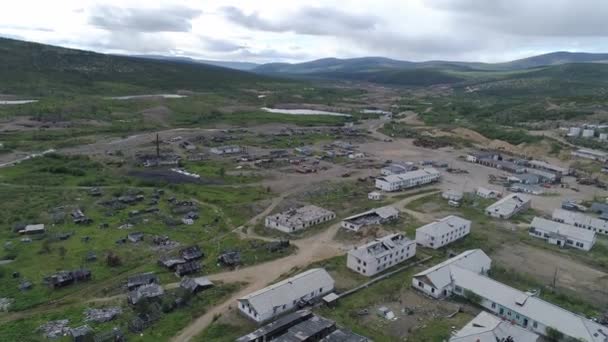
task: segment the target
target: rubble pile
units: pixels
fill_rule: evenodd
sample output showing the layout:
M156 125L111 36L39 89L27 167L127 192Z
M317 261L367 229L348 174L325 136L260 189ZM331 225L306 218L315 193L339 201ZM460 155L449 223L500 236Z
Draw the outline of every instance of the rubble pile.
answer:
M53 339L59 338L67 335L71 333L71 329L69 327L69 320L65 319L59 320L50 321L38 327L37 331L42 333L46 338Z
M84 313L85 321L91 321L101 323L110 321L116 318L118 315L122 314L122 307L110 307L109 308L97 309L86 309Z

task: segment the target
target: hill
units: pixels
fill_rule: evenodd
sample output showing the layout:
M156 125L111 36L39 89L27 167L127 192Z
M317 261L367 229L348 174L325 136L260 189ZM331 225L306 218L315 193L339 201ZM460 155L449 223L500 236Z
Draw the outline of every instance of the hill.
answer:
M182 89L196 91L203 91L241 87L269 80L266 76L199 63L182 63L174 61L145 59L132 57L109 55L15 40L0 38L0 59L2 63L0 70L0 93L36 96L70 94L124 95L125 93L174 92Z
M211 60L195 59L187 57L166 56L158 55L133 55L132 57L147 59L169 61L187 63L204 64L217 66L227 68L244 71L250 71L261 65L260 64L247 62L229 61L221 61Z
M545 66L551 66L576 63L604 63L608 62L608 54L596 53L582 53L564 52L562 51L535 56L504 63L490 64L488 65L496 70L516 70L534 68Z

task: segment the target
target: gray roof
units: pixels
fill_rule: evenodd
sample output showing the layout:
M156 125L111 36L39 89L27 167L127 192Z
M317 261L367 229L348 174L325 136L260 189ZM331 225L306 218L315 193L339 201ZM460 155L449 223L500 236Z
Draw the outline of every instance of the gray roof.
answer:
M578 228L574 226L553 221L549 220L539 217L535 217L531 223L531 227L549 232L569 238L573 238L581 241L585 241L590 243L594 242L596 233L594 231L582 228Z
M435 288L440 289L451 283L451 270L452 266L457 266L466 268L475 272L480 273L484 271L488 271L487 265L491 264L491 259L480 249L475 249L466 251L458 255L432 267L413 276L416 278L426 277L432 284Z
M299 300L317 289L322 288L327 291L334 289L334 280L324 268L314 268L259 290L239 299L239 301L247 301L255 310L259 314L270 312L276 307L291 303L295 300Z
M317 206L312 205L308 205L295 209L291 209L281 213L269 216L270 219L275 220L285 225L290 226L296 226L300 224L305 222L314 221L320 218L330 215L334 215L333 212Z
M409 239L404 235L400 233L396 233L375 240L361 246L355 248L349 251L349 254L357 257L360 259L381 258L385 255L392 253L394 249L409 244L415 244L414 241Z
M553 212L552 219L557 220L564 221L564 223L571 224L577 223L579 225L583 225L592 227L598 229L608 230L608 222L598 218L575 212L565 210L561 209L555 209Z
M321 342L371 342L371 340L367 338L345 330L338 329L333 332L324 338L319 341Z
M415 230L420 231L433 236L442 235L448 233L453 230L457 226L461 226L467 224L471 224L471 221L462 218L454 215L450 215L441 219L423 226Z
M452 277L455 284L476 294L498 304L538 322L545 326L552 327L560 331L568 336L590 342L606 342L606 336L598 332L601 330L608 333L608 328L569 311L540 299L532 295L513 288L482 275L460 267L452 267Z
M315 315L314 315L309 319L304 321L290 328L287 333L281 336L273 341L280 342L296 342L307 341L322 332L332 328L335 324L335 322L325 318Z
M519 194L511 194L506 196L500 200L487 207L486 210L495 213L499 213L505 215L510 215L525 203L531 201L530 197L525 195Z
M355 220L361 218L365 216L376 216L381 219L387 219L395 216L399 214L399 211L395 208L391 206L386 206L374 209L345 218L343 221L348 221Z
M272 322L267 324L252 332L237 339L236 342L247 342L254 341L261 337L265 336L269 334L275 334L278 332L296 324L304 320L310 318L314 314L309 310L300 310L283 316Z
M433 168L418 169L420 170L411 171L400 174L395 174L381 177L377 179L383 180L387 182L392 183L410 180L415 179L422 177L431 175L436 176L440 175L440 172Z
M491 314L483 311L472 320L454 335L449 342L492 342L501 341L510 336L516 342L535 342L539 339L538 335L508 321L499 318Z

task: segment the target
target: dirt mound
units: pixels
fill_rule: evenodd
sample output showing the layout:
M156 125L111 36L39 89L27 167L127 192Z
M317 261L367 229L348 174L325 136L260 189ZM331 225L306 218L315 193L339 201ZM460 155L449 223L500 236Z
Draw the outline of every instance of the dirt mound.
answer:
M155 123L159 124L163 126L168 126L168 121L170 116L172 112L168 107L164 106L157 106L150 108L146 109L140 112L143 116L145 122L150 123Z
M458 136L472 141L476 143L484 144L488 144L492 141L491 140L482 135L475 131L466 128L460 127L452 130L452 134L453 133Z

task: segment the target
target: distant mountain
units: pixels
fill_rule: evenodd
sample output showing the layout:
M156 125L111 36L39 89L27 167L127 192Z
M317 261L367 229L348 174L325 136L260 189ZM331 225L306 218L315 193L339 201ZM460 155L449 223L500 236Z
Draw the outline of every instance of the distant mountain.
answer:
M330 72L370 71L377 70L392 69L409 68L416 64L412 62L400 61L382 57L364 57L362 58L345 59L331 58L327 58L301 63L294 64L284 63L271 63L258 66L253 71L261 73L276 73L299 74L309 74Z
M186 63L167 60L156 60L96 53L10 39L0 38L0 93L36 96L64 94L100 94L104 95L155 92L173 92L180 90L205 91L241 87L267 80L266 76L200 63Z
M238 70L245 71L249 71L261 65L256 63L246 62L222 61L195 59L187 57L164 56L160 55L134 55L130 57L133 57L149 59L170 61L186 63L190 63L205 64Z
M545 66L550 66L574 63L608 63L608 54L602 53L581 53L565 52L556 52L530 57L509 62L503 63L489 64L489 66L493 66L499 70L514 70L534 68Z

